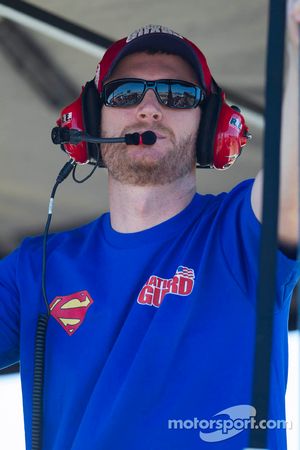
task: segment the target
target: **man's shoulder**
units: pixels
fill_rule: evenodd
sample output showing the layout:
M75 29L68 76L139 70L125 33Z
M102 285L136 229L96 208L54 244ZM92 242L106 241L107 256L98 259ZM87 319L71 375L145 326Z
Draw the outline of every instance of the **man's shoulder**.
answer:
M50 233L47 238L47 253L53 251L53 250L65 245L72 245L81 244L93 234L98 229L101 217L99 217L89 222L72 228L70 228ZM21 252L32 253L30 254L40 253L42 249L43 245L44 238L44 234L39 235L26 237L21 244L20 248Z
M215 194L196 194L201 198L202 202L205 206L204 211L208 211L210 206L218 212L222 206L230 207L230 205L235 205L245 200L247 202L249 199L249 205L251 205L250 201L251 199L251 192L254 180L255 179L248 179L240 182L231 188L227 191L223 191L219 193Z

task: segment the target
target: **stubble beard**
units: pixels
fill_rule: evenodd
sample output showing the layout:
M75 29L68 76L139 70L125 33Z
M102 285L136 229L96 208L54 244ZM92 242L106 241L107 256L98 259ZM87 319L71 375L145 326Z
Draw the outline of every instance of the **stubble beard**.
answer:
M159 159L139 158L135 158L131 157L130 150L126 144L101 144L101 148L102 158L110 176L121 183L139 186L154 186L167 184L175 181L190 173L195 169L196 161L196 135L189 135L182 137L177 143L173 133L169 129L167 134L169 137L164 153ZM122 136L131 131L129 130L123 130ZM156 131L167 131L160 129ZM144 147L141 147L141 153Z

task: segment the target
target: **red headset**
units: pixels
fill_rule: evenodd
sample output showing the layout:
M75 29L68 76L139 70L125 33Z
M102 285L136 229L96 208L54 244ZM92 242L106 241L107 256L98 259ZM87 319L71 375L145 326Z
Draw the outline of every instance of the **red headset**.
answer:
M190 41L167 28L157 25L148 25L136 31L127 37L115 42L106 52L97 67L96 76L83 87L80 96L72 103L63 109L57 123L58 127L65 127L69 129L76 129L95 137L100 137L101 110L103 105L101 98L103 84L121 59L130 54L141 51L154 50L179 55L191 65L197 74L200 85L205 89L207 96L201 107L202 111L196 146L197 167L204 168L226 169L234 163L251 136L245 123L245 120L238 107L228 105L225 100L225 95L211 76L205 57L198 47ZM99 144L83 142L77 144L63 143L62 148L78 163L84 164L93 161L98 161L99 166L104 167Z

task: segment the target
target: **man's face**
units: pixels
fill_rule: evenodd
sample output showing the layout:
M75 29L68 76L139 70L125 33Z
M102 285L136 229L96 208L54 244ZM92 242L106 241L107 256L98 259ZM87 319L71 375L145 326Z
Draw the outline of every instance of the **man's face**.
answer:
M143 186L150 185L160 185L172 182L190 173L195 171L195 145L201 112L199 107L188 109L173 109L160 104L152 90L148 90L140 104L124 108L103 106L102 111L101 134L105 137L114 137L123 136L127 133L142 132L149 130L154 131L157 136L156 144L148 146L144 145L108 144L101 144L102 157L110 175L121 183ZM175 55L159 54L135 53L124 58L118 65L108 81L123 78L139 78L147 80L170 79L178 79L198 84L194 70L180 57Z

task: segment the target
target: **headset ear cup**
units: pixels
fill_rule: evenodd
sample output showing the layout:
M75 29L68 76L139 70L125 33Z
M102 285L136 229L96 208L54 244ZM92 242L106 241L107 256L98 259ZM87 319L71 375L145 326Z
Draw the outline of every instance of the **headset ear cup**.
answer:
M95 85L94 80L91 80L85 85L82 97L82 106L83 122L85 131L90 135L94 137L100 137L100 128L101 112L102 104L99 93ZM100 145L93 143L87 143L88 152L89 160L97 161L99 152L100 152L98 166L104 167L103 161L101 155Z
M202 112L197 140L196 149L197 162L201 168L210 168L214 167L214 156L216 133L218 122L222 104L222 98L220 93L212 93L205 102L202 107Z

